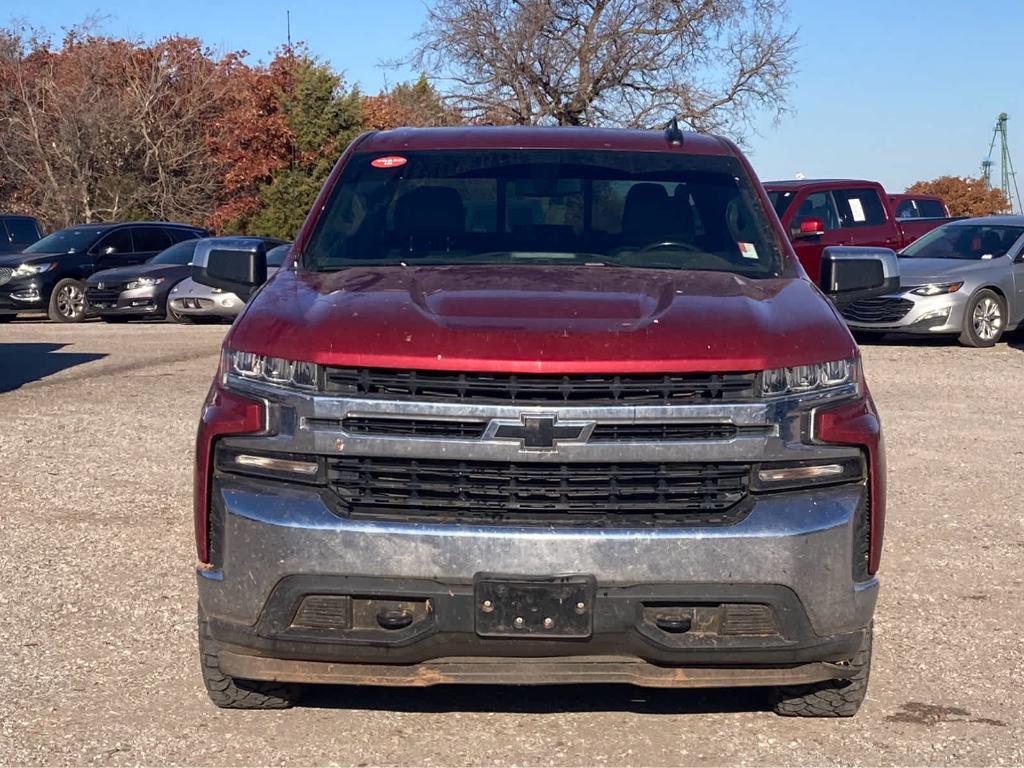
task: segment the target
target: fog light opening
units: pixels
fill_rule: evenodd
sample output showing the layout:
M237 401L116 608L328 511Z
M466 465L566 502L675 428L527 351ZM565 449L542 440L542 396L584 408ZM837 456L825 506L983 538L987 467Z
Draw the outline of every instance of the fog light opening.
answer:
M836 477L843 475L847 470L842 464L824 464L818 465L765 469L759 470L757 474L760 481L767 483L789 482L803 480L809 480Z
M315 476L319 470L319 464L315 462L309 462L245 454L239 454L234 457L234 464L241 467L252 468L310 476Z

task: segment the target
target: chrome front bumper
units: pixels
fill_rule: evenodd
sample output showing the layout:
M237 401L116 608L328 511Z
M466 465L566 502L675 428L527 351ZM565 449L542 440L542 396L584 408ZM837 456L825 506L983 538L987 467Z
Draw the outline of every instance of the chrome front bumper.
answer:
M269 597L281 580L295 575L368 576L385 579L470 583L478 572L537 576L578 573L593 576L598 585L778 585L794 592L814 632L823 637L864 629L871 621L878 588L877 579L855 584L851 567L857 509L864 492L860 484L756 497L749 515L735 526L625 529L506 527L478 525L391 523L349 520L332 511L317 490L234 477L215 481L213 492L223 511L222 555L216 569L198 569L199 600L209 618L241 627L256 627Z

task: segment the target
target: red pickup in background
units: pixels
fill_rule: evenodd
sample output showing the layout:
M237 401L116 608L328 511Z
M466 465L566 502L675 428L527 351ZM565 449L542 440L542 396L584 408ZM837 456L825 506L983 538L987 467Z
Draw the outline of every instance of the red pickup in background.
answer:
M890 198L878 182L860 180L795 180L768 182L764 185L773 206L792 242L798 258L813 282L819 280L821 253L826 246L878 246L899 250L934 228L948 221L948 217L897 219Z

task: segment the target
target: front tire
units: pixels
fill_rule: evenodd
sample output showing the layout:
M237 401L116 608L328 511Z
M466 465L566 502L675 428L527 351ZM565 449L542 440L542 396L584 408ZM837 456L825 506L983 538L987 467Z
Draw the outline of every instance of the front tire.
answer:
M982 289L970 298L965 311L962 329L959 340L962 345L972 347L992 347L999 341L1005 328L1007 311L1005 299L991 289Z
M55 285L49 300L47 313L50 321L65 323L77 323L85 319L86 311L85 288L84 284L77 280L66 278L61 280Z
M218 656L219 646L209 635L208 623L200 608L198 615L200 664L204 684L210 699L219 708L261 710L290 708L299 700L302 689L301 685L269 681L256 681L237 678L224 674L220 669Z
M850 674L848 678L831 680L804 685L778 687L773 711L780 715L792 717L852 717L857 713L866 696L871 662L873 628L869 625L857 653L849 663Z

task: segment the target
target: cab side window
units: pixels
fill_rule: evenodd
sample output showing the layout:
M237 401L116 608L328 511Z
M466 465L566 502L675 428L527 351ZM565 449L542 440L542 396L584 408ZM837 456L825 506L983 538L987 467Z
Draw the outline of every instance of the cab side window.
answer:
M171 245L171 240L162 227L148 226L146 227L137 227L133 228L132 237L134 241L134 250L137 252L158 252L163 250Z
M133 250L133 244L131 235L128 228L116 230L107 234L102 237L95 248L95 252L101 255L111 253L131 253Z
M801 220L809 218L816 218L824 222L824 230L828 231L839 228L839 221L834 202L830 191L810 193L803 201L793 219L793 224L798 224Z
M871 188L839 190L834 192L841 227L855 227L883 225L886 221L885 209L876 190Z
M905 200L900 203L895 212L895 218L919 218L922 214L918 212L915 200Z

